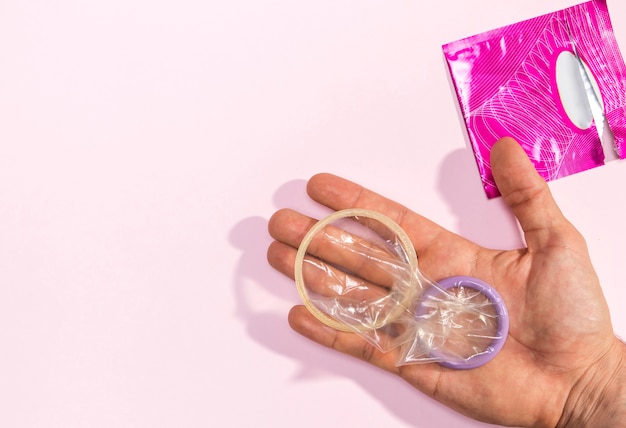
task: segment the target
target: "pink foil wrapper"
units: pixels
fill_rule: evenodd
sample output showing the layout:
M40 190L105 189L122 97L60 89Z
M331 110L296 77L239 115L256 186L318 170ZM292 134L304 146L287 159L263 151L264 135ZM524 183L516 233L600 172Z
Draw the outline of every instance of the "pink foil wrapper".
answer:
M556 82L556 60L565 50L574 54L573 45L595 79L601 95L607 120L615 138L615 146L620 158L626 157L626 67L613 32L606 1L595 0L447 44L443 48L486 194L489 199L499 195L489 164L489 153L494 143L502 137L512 136L520 143L542 177L549 181L605 164L605 154L594 122L584 130L575 125L564 109Z

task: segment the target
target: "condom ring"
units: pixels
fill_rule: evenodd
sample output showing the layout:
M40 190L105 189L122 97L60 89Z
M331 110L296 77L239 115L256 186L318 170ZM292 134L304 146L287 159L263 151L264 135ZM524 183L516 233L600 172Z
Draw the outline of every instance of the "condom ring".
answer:
M353 217L358 218L366 218L378 221L396 234L406 255L408 264L412 270L417 267L417 257L410 239L398 225L389 218L379 213L370 210L354 208L338 211L317 222L308 232L303 239L297 251L295 262L295 281L298 291L305 306L317 319L328 326L340 331L352 332L356 330L376 329L392 321L399 316L412 300L417 289L417 285L411 284L407 287L409 291L404 296L389 318L382 319L370 326L356 326L349 327L333 318L314 305L309 296L304 280L303 269L304 259L310 244L315 236L327 226L340 219ZM411 276L411 281L418 281Z
M471 369L484 365L496 356L505 343L509 327L509 319L508 312L499 293L492 287L483 281L473 277L465 276L455 276L446 278L437 282L437 286L426 289L421 297L416 310L416 315L423 315L427 310L426 302L437 295L454 288L469 288L477 291L482 295L487 298L495 310L497 322L496 332L491 339L491 343L482 351L462 360L451 359L446 355L445 351L437 350L430 350L431 356L436 358L440 365L450 368L457 369Z
M425 357L407 358L398 364L434 361L445 367L455 369L472 369L483 365L495 357L502 348L508 334L509 322L508 312L503 300L494 288L479 279L466 276L455 276L434 282L424 277L418 269L417 254L409 237L399 225L384 215L370 210L354 208L338 211L315 223L304 237L297 251L294 266L294 276L298 292L305 306L313 316L326 325L340 331L354 332L371 341L373 336L377 341L389 331L400 331L401 340L390 347L379 347L379 343L371 342L385 352L394 347L424 349ZM335 297L328 297L334 306L330 310L313 302L306 287L303 270L305 260L322 267L317 273L335 275L333 279L363 291L366 287L359 288L361 277L367 277L349 269L341 270L337 273L339 262L343 262L356 255L363 259L351 267L365 270L386 269L393 270L393 283L382 288L377 286L378 291L384 290L387 294L380 298L369 300L347 299L342 288ZM384 247L348 230L335 226L341 219L354 218L356 223L367 228L376 224L375 233L383 229L394 238L389 253L377 252L398 258L399 263L388 258L370 257L366 251ZM469 328L470 332L462 331L466 337L475 338L481 348L472 348L464 354L455 354L455 336L449 332L458 330ZM495 333L484 334L471 323L482 318L482 312L463 311L478 305L490 308L486 317ZM327 263L322 255L308 252L310 246L320 253L328 249L334 244L347 254L338 256L330 250ZM384 301L384 312L370 311L368 305L376 305ZM473 300L464 300L457 298L456 293L468 294ZM326 240L317 241L311 245L320 232ZM462 313L468 319L455 319L454 314ZM346 309L340 306L349 301L355 305ZM345 312L339 315L335 310L337 306ZM345 313L355 317L346 322ZM366 322L358 322L364 319L358 317L369 317ZM328 278L312 276L323 281Z

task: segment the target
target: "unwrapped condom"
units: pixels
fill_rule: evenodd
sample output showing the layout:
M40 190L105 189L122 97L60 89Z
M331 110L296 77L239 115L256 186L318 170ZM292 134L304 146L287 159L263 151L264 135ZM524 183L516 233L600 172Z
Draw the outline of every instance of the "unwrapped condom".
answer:
M386 352L396 348L396 365L435 362L450 368L467 369L478 367L490 361L501 349L507 337L509 324L507 311L502 299L495 289L479 279L465 276L452 277L436 282L425 277L418 268L417 255L409 238L399 225L380 213L363 209L349 209L336 212L316 223L305 236L299 247L295 262L295 279L299 294L308 310L320 321L333 328L358 334L381 351Z

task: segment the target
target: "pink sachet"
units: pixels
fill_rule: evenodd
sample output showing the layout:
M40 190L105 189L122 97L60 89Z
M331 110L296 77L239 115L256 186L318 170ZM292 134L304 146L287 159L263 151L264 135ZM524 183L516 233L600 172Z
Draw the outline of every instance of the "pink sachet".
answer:
M626 67L615 38L605 0L593 0L569 8L490 31L444 45L443 49L487 197L492 198L499 195L489 164L489 153L494 143L502 137L511 136L520 143L542 177L548 181L599 166L613 158L626 158ZM589 105L575 94L569 94L578 83L563 77L564 64L576 60L591 78L586 91L602 104L606 124L600 124L598 118L583 120ZM611 135L611 147L607 147L601 128L608 125ZM579 73L580 86L584 83Z

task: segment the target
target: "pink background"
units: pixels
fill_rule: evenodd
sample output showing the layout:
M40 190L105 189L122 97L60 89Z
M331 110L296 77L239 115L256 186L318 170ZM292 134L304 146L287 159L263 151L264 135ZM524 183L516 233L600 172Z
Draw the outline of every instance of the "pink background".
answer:
M291 282L271 270L265 262L267 218L278 208L288 206L316 215L322 212L304 196L304 180L319 171L335 172L398 200L455 231L488 246L511 248L520 244L517 226L499 199L487 201L460 120L440 47L443 43L575 4L566 0L331 1L299 2L284 0L180 1L112 0L106 2L9 0L0 3L0 344L0 427L269 427L300 426L482 427L421 395L399 379L302 339L286 325L286 312L299 299ZM565 213L585 235L612 311L616 332L626 336L623 246L626 239L623 217L626 164L620 161L549 184ZM612 0L609 5L620 46L626 50L626 5Z

